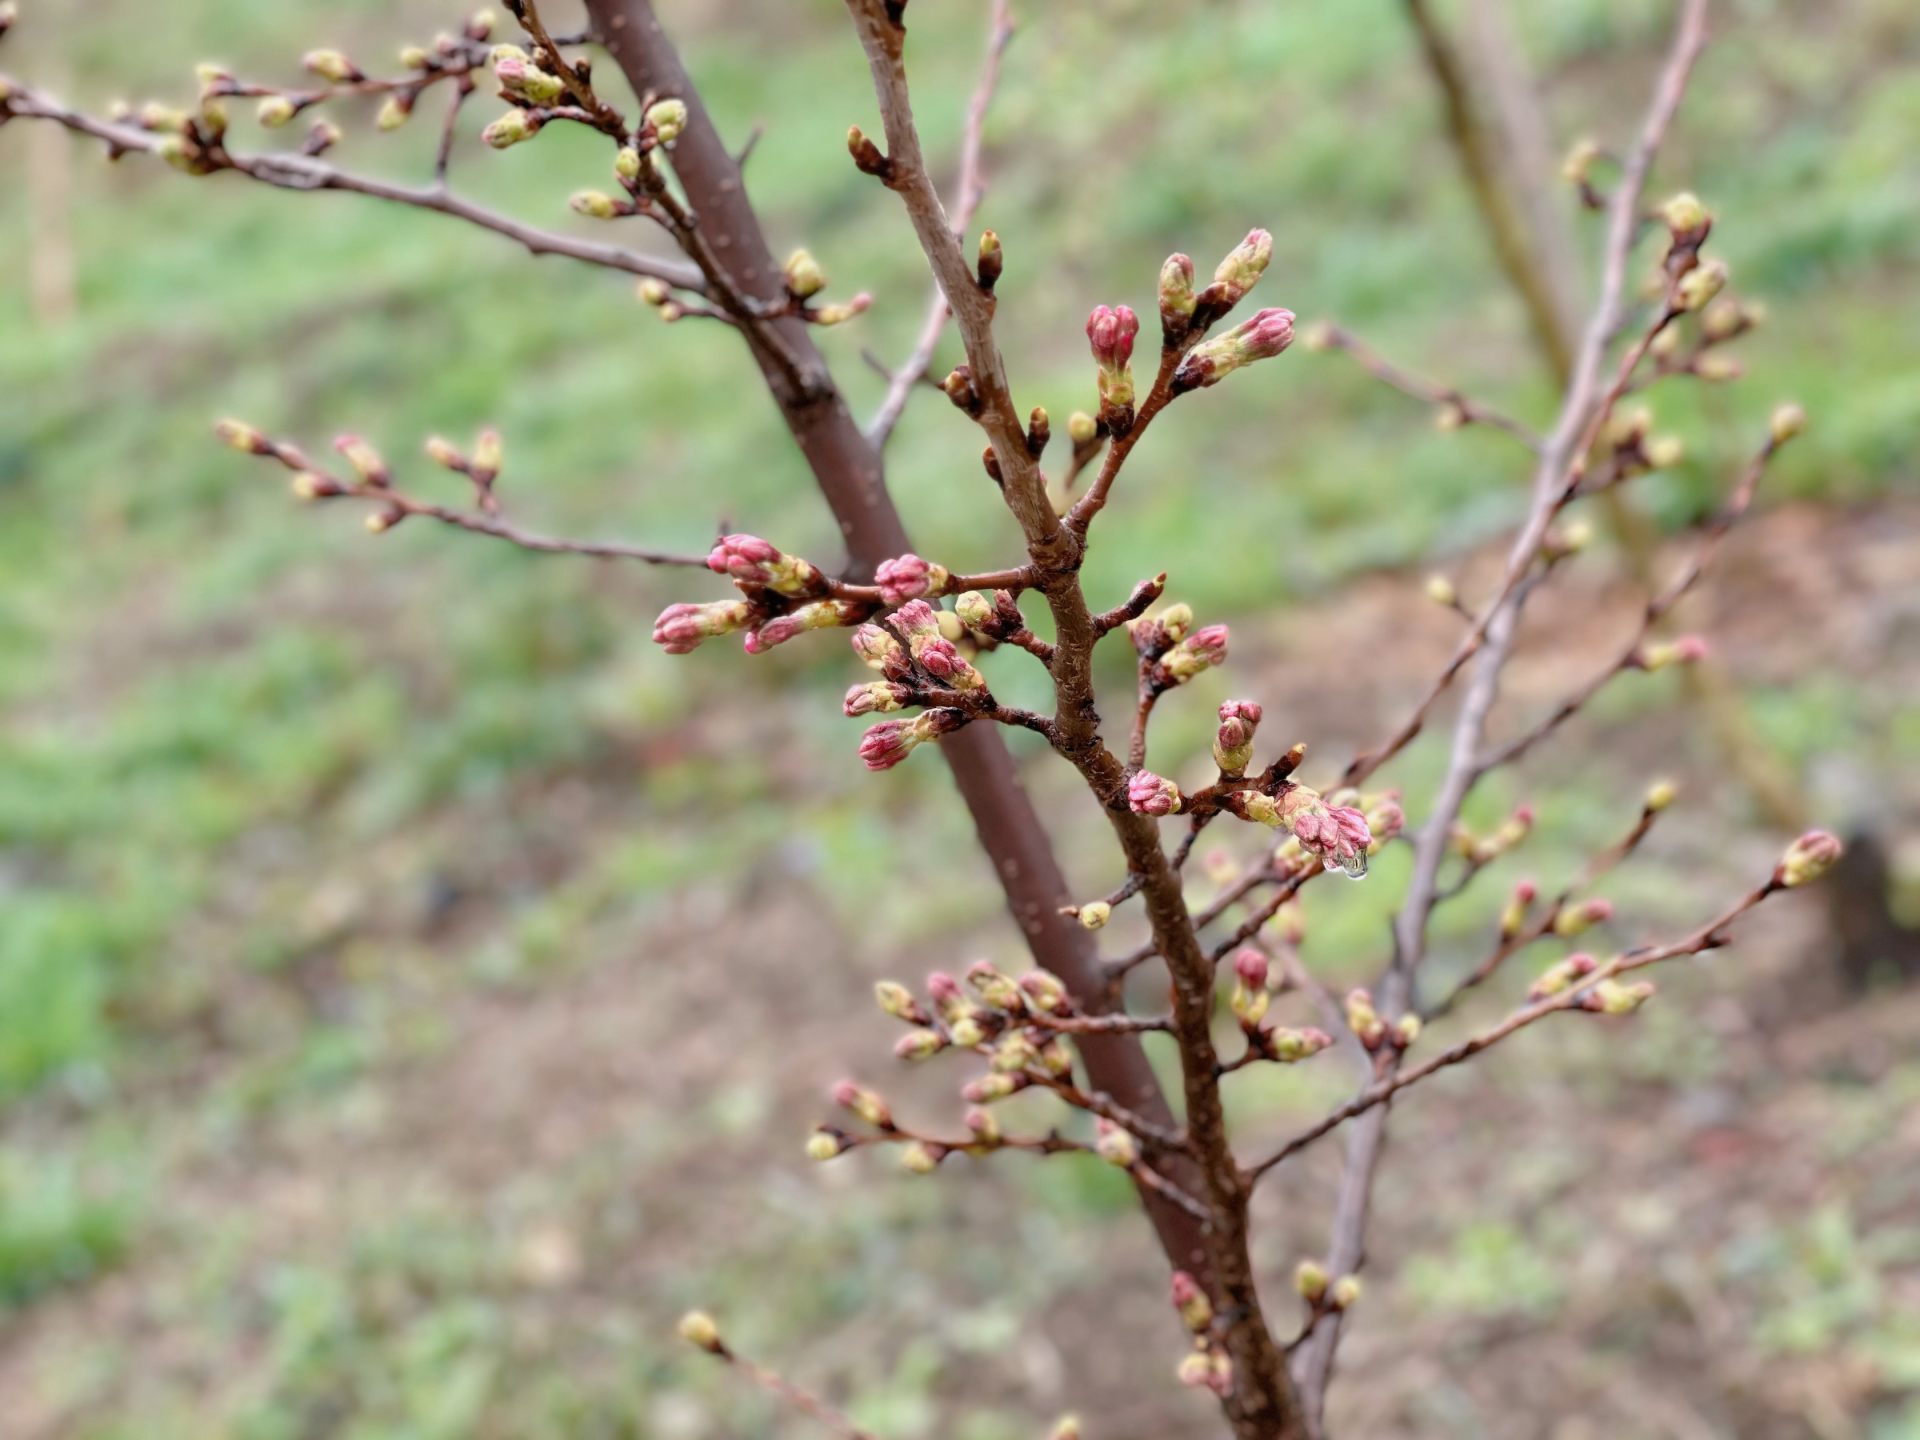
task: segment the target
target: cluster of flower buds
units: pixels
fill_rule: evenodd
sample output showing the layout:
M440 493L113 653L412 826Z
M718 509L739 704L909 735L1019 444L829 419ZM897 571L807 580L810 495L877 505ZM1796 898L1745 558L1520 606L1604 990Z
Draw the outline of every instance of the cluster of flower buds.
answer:
M1623 476L1673 468L1685 458L1685 442L1676 435L1652 435L1653 415L1647 406L1635 406L1620 410L1612 417L1601 436L1601 443L1607 449L1616 473ZM1678 332L1669 328L1660 335L1678 337Z
M1212 1304L1204 1289L1188 1271L1176 1271L1171 1278L1170 1296L1173 1307L1193 1340L1193 1349L1182 1361L1177 1372L1182 1384L1198 1388L1207 1388L1222 1396L1231 1392L1232 1365L1223 1348L1217 1345L1213 1334L1215 1315Z
M1156 660L1191 632L1194 616L1191 607L1183 603L1174 603L1154 614L1144 615L1127 622L1128 635L1137 652L1143 659Z
M937 681L957 691L975 691L984 688L984 681L977 670L962 656L954 641L945 632L944 623L948 621L958 625L957 617L937 609L926 601L915 599L901 606L890 615L889 621L904 640L914 662Z
M1288 830L1302 852L1319 860L1326 870L1338 870L1354 879L1363 878L1375 839L1364 812L1351 806L1333 805L1309 787L1288 782L1273 797L1255 792L1239 792L1235 810L1248 820ZM1399 814L1395 803L1391 813Z
M1362 1290L1358 1277L1350 1274L1333 1280L1321 1264L1310 1259L1303 1259L1296 1268L1293 1276L1295 1292L1315 1313L1344 1311L1359 1301Z
M1103 305L1095 308L1088 320L1086 330L1095 364L1100 405L1098 417L1112 435L1125 435L1133 425L1135 395L1131 364L1133 345L1140 321L1128 306L1110 307Z
M1292 342L1295 316L1291 310L1271 308L1259 312L1227 333L1196 347L1183 358L1171 378L1170 389L1176 394L1214 385L1234 371L1255 361L1280 355Z
M1773 879L1775 884L1783 888L1795 888L1818 879L1829 871L1843 855L1843 845L1835 835L1823 830L1810 830L1797 838L1787 850L1776 868Z
M967 632L990 641L1003 641L1022 634L1027 630L1026 621L1012 592L1004 589L996 591L990 596L978 591L967 591L955 598L954 617Z
M1128 809L1133 813L1158 818L1180 813L1183 803L1182 793L1174 782L1150 771L1140 770L1129 779L1127 794Z
M914 554L910 553L881 562L875 573L875 582L879 587L886 604L900 607L913 599L943 593L950 577L945 567L929 562Z
M1348 1028L1369 1053L1406 1050L1417 1041L1422 1027L1418 1016L1410 1012L1389 1023L1378 1013L1372 993L1364 988L1354 988L1347 996L1345 1002L1345 1017Z
M1185 636L1167 650L1146 676L1151 689L1158 691L1184 684L1207 669L1223 663L1228 654L1229 630L1223 623L1203 627Z
M1262 707L1253 700L1229 700L1219 707L1217 728L1212 749L1213 758L1222 774L1231 777L1241 776L1252 762L1256 729L1262 717Z

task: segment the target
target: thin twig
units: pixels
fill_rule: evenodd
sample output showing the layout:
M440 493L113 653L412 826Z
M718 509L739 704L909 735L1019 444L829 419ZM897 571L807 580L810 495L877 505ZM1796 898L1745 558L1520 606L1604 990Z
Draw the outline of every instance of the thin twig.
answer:
M999 80L1002 57L1015 31L1009 0L992 0L986 55L967 111L950 225L957 239L963 240L985 191L982 161L985 121ZM928 380L935 350L951 313L942 289L936 283L915 348L899 368L888 373L889 387L866 432L876 449L884 449L917 386Z

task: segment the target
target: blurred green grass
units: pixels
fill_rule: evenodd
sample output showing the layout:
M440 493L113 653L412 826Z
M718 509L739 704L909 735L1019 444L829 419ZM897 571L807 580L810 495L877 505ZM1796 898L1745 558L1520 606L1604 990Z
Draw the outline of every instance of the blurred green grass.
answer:
M313 445L351 427L405 458L429 432L505 431L508 503L538 529L698 547L720 517L832 563L834 530L736 344L716 326L659 327L621 281L354 197L281 195L75 154L76 319L40 325L16 264L0 294L0 904L0 1099L28 1118L0 1153L0 1307L19 1304L124 1255L147 1191L86 1150L88 1128L156 1076L192 1074L208 1047L243 1071L224 1100L266 1109L333 1092L394 1041L382 989L411 962L444 897L486 887L487 934L457 932L434 952L482 983L511 983L614 953L654 905L696 879L804 844L840 912L901 938L976 918L984 893L971 858L934 911L872 898L844 876L906 835L964 856L964 819L925 802L944 782L916 771L878 798L854 776L834 649L747 665L719 648L673 662L646 641L653 610L712 585L527 556L415 524L372 543L344 511L297 512L271 476L214 446L209 423L227 412ZM1264 298L1347 324L1388 354L1539 419L1549 397L1477 231L1396 5L1026 5L989 132L992 189L981 217L1008 245L1001 327L1021 398L1061 415L1090 401L1080 321L1099 300L1149 308L1158 259L1178 247L1207 264L1255 223L1277 236ZM1920 392L1910 339L1920 241L1915 15L1906 0L1730 4L1660 176L1706 196L1739 288L1773 317L1741 350L1756 383L1660 391L1655 409L1691 446L1687 464L1643 488L1664 523L1696 518L1777 397L1799 397L1816 419L1768 492L1851 502L1911 484ZM1498 436L1452 435L1339 359L1303 355L1170 414L1134 463L1087 571L1096 596L1164 567L1202 613L1229 617L1328 592L1364 570L1467 549L1514 517L1518 471ZM726 132L768 124L747 177L778 248L807 243L845 292L872 289L876 309L824 341L859 413L880 393L858 353L903 354L919 324L928 285L897 209L844 161L844 126L873 119L863 66L832 4L779 13L663 5ZM434 4L281 5L175 0L162 26L129 0L68 12L31 4L4 60L27 76L57 61L79 99L187 94L196 59L280 77L316 42L381 56L455 17ZM1523 12L1559 133L1620 136L1637 111L1669 6L1566 0ZM947 564L1003 564L1016 540L948 406L920 402L899 431L889 469L911 529ZM456 1299L401 1344L428 1371L474 1377L414 1404L402 1363L371 1434L457 1434L490 1381L450 1357L499 1354L489 1318ZM277 1397L328 1386L355 1279L290 1271L271 1294ZM602 182L600 150L571 134L459 165L462 186L558 227L573 187ZM951 155L980 44L978 6L925 6L911 56L930 152ZM1761 697L1761 719L1796 755L1847 723L1845 695L1816 685ZM718 712L793 685L805 694L780 753L738 753ZM528 795L574 782L601 787L588 831L563 844L520 810ZM18 125L0 134L0 247L17 256L31 240ZM419 174L432 143L424 121L397 138L351 137L347 164ZM1384 885L1315 932L1331 957L1372 942ZM51 1164L55 1178L29 1203L6 1177ZM507 859L545 843L564 858L563 874ZM295 1433L272 1403L246 1434ZM327 999L309 998L302 969L332 966ZM46 1115L82 1117L53 1140Z

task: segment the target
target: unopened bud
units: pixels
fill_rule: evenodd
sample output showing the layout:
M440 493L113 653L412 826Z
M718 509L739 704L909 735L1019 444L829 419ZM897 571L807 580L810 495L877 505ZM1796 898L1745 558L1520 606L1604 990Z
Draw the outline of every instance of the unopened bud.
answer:
M861 172L887 182L891 179L891 163L873 140L866 136L858 125L849 127L847 141L849 152L856 166Z
M1177 813L1181 809L1182 797L1178 787L1172 781L1144 769L1136 774L1129 781L1127 798L1129 808L1133 813L1156 817L1161 817Z
M1164 263L1159 277L1158 304L1165 344L1172 346L1187 334L1196 308L1195 272L1192 260L1186 254L1174 253Z
M542 122L525 109L514 108L507 111L486 126L482 132L482 140L489 146L496 149L510 148L531 138L540 130Z
M1205 1291L1188 1271L1175 1271L1171 1279L1170 1291L1172 1304L1191 1333L1203 1334L1210 1329L1213 1319L1212 1305Z
M883 980L875 984L874 991L876 1000L883 1012L894 1018L924 1023L926 1017L924 1011L907 988L897 981Z
M1094 901L1078 907L1078 919L1083 928L1090 931L1096 931L1104 927L1111 919L1112 906L1106 901Z
M377 113L376 128L384 133L399 129L411 116L414 107L411 99L403 92L390 95Z
M1331 1285L1327 1293L1327 1301L1330 1308L1336 1311L1345 1311L1355 1304L1360 1298L1362 1291L1361 1281L1354 1275L1345 1275Z
M982 232L978 246L976 273L978 283L983 292L992 293L1004 269L1004 254L1000 239L995 231L988 229Z
M670 146L683 134L689 119L689 111L684 101L676 98L668 98L656 102L647 109L644 119L646 127L650 129L659 144Z
M1436 603L1450 608L1458 605L1459 601L1457 589L1449 578L1440 574L1433 574L1426 580L1425 591L1428 598Z
M274 129L283 127L292 121L298 112L294 103L285 96L276 95L263 98L256 107L256 120L263 128Z
M1611 918L1613 911L1612 903L1604 899L1594 899L1561 911L1554 923L1554 933L1564 938L1572 938L1583 934L1594 925L1604 923Z
M806 1147L806 1154L809 1159L818 1162L824 1162L838 1157L845 1149L842 1139L837 1133L824 1129L817 1130L809 1137Z
M716 1322L708 1313L700 1311L691 1311L682 1316L677 1326L680 1339L710 1353L721 1354L724 1348Z
M1800 405L1792 403L1784 403L1775 408L1771 417L1770 431L1773 444L1779 446L1804 433L1806 426L1806 413Z
M1674 305L1680 310L1692 312L1702 309L1721 292L1730 277L1725 261L1715 258L1699 265L1680 278L1674 288Z
M1311 1259L1303 1259L1294 1271L1294 1288L1301 1298L1311 1304L1317 1304L1326 1294L1331 1280L1323 1266Z
M338 49L317 49L308 52L303 58L303 66L311 72L336 84L351 83L365 79L365 74Z
M819 307L810 312L809 317L814 324L828 327L845 323L866 312L872 306L872 295L866 292L859 292L848 301L838 304Z
M1841 841L1829 832L1821 830L1810 830L1795 840L1785 853L1776 871L1776 882L1786 888L1795 888L1818 879L1837 863L1844 851Z
M1129 1169L1138 1163L1140 1157L1137 1143L1131 1134L1111 1121L1101 1118L1096 1123L1096 1153L1107 1163L1121 1169Z
M1561 166L1561 176L1569 185L1582 186L1589 184L1593 165L1605 154L1602 148L1593 138L1583 138L1574 144L1563 159Z
M1090 444L1097 438L1098 432L1097 422L1093 416L1086 413L1076 411L1070 415L1068 425L1069 437L1076 446L1082 446Z
M783 267L783 279L788 292L798 299L807 299L826 288L828 279L817 261L807 249L794 250Z
M1697 197L1692 192L1681 192L1670 199L1661 207L1659 213L1676 240L1684 243L1702 238L1711 221L1711 215Z
M1648 812L1657 813L1669 807L1677 795L1677 786L1671 780L1661 779L1650 786L1644 800L1644 807Z
M1687 635L1673 641L1644 644L1636 651L1635 662L1641 669L1651 672L1660 670L1675 664L1692 664L1704 659L1709 652L1708 642L1701 636Z
M840 1081L831 1091L834 1102L875 1128L886 1130L893 1128L893 1120L887 1102L876 1092L850 1081Z
M570 208L583 216L600 220L612 220L620 217L628 209L621 202L602 192L588 189L575 192L570 199Z
M1209 387L1245 365L1281 354L1290 344L1293 336L1294 314L1287 309L1274 308L1261 311L1226 334L1197 347L1182 359L1171 380L1170 387L1174 394Z

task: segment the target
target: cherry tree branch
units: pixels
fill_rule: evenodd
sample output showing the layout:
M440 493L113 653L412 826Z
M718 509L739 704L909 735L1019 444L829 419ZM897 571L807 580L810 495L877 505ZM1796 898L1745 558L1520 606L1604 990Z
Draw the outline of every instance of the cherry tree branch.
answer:
M986 190L982 162L985 122L999 80L1002 56L1014 35L1014 27L1009 0L992 0L986 55L967 112L960 153L959 172L955 184L951 228L957 239L962 241ZM889 387L866 432L875 448L884 449L905 410L914 389L926 381L938 343L951 313L943 291L937 283L913 351L899 369L889 372Z

